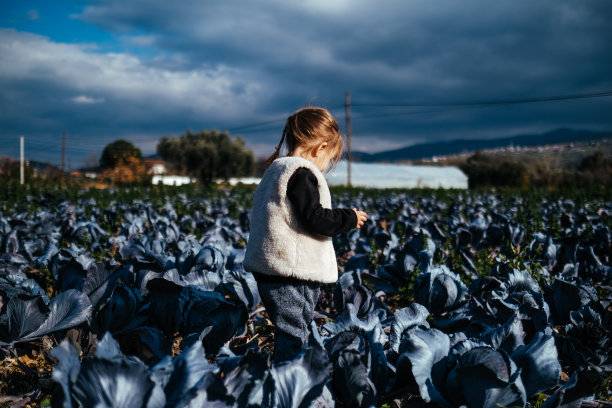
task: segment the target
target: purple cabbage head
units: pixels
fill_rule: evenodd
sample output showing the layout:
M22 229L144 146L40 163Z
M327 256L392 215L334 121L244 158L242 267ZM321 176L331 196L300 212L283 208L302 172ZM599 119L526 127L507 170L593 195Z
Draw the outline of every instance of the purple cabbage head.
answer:
M425 306L433 315L438 315L458 308L467 301L467 296L468 292L466 287L460 279L458 275L452 272L444 265L437 265L428 269L428 272L420 275L417 279L415 287L415 301Z

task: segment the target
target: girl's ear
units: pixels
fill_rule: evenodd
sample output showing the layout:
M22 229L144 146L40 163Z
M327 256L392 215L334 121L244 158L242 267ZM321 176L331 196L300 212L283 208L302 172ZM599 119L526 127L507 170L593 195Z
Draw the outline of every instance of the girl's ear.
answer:
M314 155L314 157L318 157L326 152L326 151L328 144L327 142L322 142L316 149Z

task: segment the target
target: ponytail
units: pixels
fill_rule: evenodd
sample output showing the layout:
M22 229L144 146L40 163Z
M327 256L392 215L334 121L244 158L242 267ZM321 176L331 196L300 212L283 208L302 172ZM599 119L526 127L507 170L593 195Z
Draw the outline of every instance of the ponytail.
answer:
M286 125L283 131L281 139L279 143L275 148L275 152L266 160L266 163L265 168L267 169L274 160L276 160L279 156L279 152L281 148L283 142L285 138L285 136L287 132L287 127Z
M270 155L266 161L265 168L267 169L273 161L277 159L279 155L279 151L277 149L271 156Z
M342 137L339 131L337 123L331 114L325 108L307 107L298 110L288 117L279 143L275 148L275 152L266 160L266 169L270 166L272 162L278 158L283 142L287 145L288 153L292 155L299 146L306 150L313 149L323 142L328 142L331 154L330 158L333 166L340 158L342 154Z

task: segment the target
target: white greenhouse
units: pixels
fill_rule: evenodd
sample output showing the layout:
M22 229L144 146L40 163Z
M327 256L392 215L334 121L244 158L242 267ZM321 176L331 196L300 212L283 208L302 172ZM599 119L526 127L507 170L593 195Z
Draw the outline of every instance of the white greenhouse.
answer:
M383 188L447 188L468 189L468 178L459 168L448 166L420 166L367 163L353 163L351 167L352 171L352 185L358 187ZM329 185L347 185L347 163L342 160L333 171L325 175ZM238 183L249 184L258 184L260 179L254 178L238 178L229 180L232 186Z
M449 188L468 189L468 178L459 168L449 166L403 165L372 163L351 163L351 181L353 186L377 188ZM346 161L341 161L332 172L326 175L329 185L347 185L347 165Z

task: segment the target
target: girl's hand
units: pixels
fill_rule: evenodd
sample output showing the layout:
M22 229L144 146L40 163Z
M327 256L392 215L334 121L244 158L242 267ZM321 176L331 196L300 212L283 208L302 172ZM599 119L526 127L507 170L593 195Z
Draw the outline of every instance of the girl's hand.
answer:
M365 212L357 210L356 208L353 208L357 216L357 223L356 228L359 229L364 223L367 219L367 215Z

